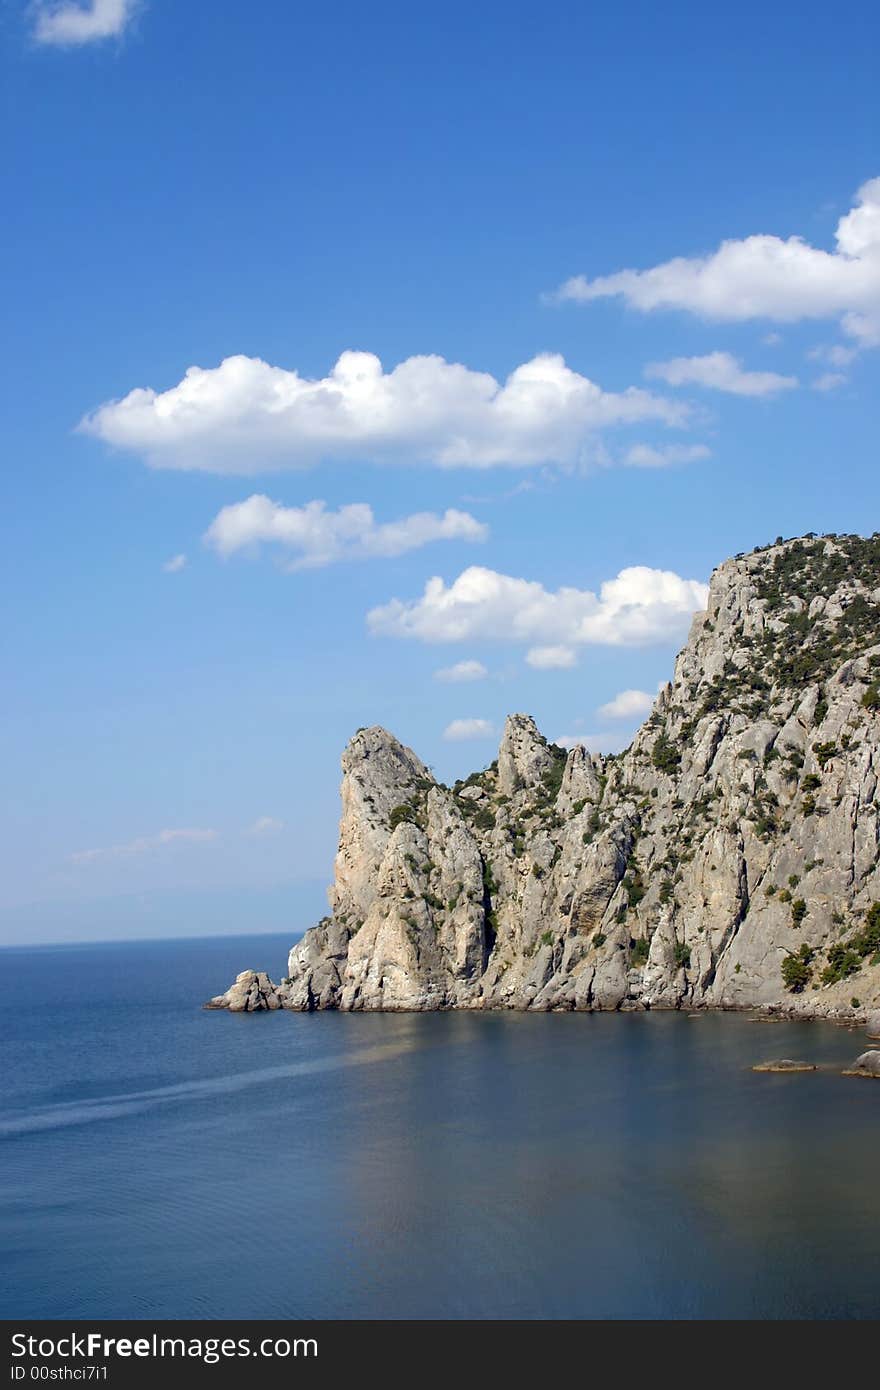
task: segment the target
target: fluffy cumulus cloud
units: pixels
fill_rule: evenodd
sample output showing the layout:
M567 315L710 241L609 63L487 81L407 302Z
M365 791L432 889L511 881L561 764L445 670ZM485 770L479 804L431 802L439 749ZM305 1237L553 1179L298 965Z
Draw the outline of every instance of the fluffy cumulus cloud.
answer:
M71 862L83 864L102 860L134 857L176 844L201 844L213 842L218 838L218 831L211 829L184 829L163 829L154 835L141 837L123 844L100 848L78 851L70 855Z
M669 572L641 566L627 568L601 585L599 593L570 587L548 592L540 583L475 566L465 570L448 587L441 577L430 578L421 597L407 601L396 599L367 613L368 628L375 634L416 639L429 643L498 640L548 647L575 647L586 644L637 646L683 637L692 614L706 606L709 588L704 583Z
M603 718L616 720L621 719L630 720L640 718L648 714L653 707L654 697L647 692L634 689L628 689L618 693L612 700L601 706L598 712Z
M488 670L482 662L472 659L459 662L449 667L439 669L433 674L436 680L446 683L464 683L484 679L489 675Z
M646 377L662 380L671 386L694 385L742 396L764 397L799 386L797 378L768 371L745 371L739 360L728 352L717 351L703 356L681 357L649 364L645 370Z
M495 732L494 727L490 721L480 718L461 718L452 721L444 730L443 738L448 741L463 741L488 738L493 736Z
M713 320L733 322L760 319L782 322L829 319L838 320L849 336L866 347L880 345L880 178L874 178L859 188L853 208L837 223L833 252L814 247L798 235L784 239L768 233L724 241L716 251L704 256L678 257L645 270L627 269L593 279L580 275L566 282L554 298L584 302L618 295L637 310L679 309Z
M448 508L442 515L423 511L392 522L377 524L371 507L365 503L348 504L332 512L322 500L312 501L301 507L288 507L256 493L244 501L223 507L205 534L205 542L225 558L239 550L262 543L278 544L289 557L289 569L317 568L337 561L397 556L439 540L485 541L489 529L468 513Z
M637 387L610 393L568 367L560 355L541 355L517 367L502 384L490 375L435 356L411 356L387 373L377 357L367 352L344 351L328 376L317 381L255 358L234 355L210 370L192 366L178 384L163 392L141 387L85 416L79 428L113 446L136 453L153 466L239 474L304 467L328 459L488 468L496 465L579 464L588 454L588 440L602 428L652 420L674 427L687 421L688 408Z
M77 46L121 35L134 14L139 0L92 0L88 3L77 3L73 0L63 0L63 3L39 3L35 10L34 37L38 43L56 46Z
M577 661L577 653L573 648L565 645L534 646L526 653L526 663L536 669L569 669L575 666Z

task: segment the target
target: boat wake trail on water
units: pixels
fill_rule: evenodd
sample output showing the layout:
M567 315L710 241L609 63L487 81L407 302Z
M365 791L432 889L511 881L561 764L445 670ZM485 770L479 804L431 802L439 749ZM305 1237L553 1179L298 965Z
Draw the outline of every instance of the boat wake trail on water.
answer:
M420 1045L415 1040L381 1045L352 1052L225 1076L199 1079L146 1090L53 1104L0 1120L0 1139L76 1125L85 1125L138 1113L158 1106L228 1094L272 1082L392 1060L416 1049Z

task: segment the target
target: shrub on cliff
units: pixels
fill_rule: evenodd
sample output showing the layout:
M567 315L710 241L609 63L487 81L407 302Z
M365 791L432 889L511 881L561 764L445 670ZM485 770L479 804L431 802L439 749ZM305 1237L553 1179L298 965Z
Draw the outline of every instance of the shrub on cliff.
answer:
M667 735L663 732L654 743L651 758L653 766L659 770L670 775L676 771L681 761L681 755Z
M880 950L880 903L874 903L867 913L864 928L852 938L850 944L858 953L862 957L868 957Z
M871 711L875 711L880 710L880 684L876 681L872 681L869 685L862 698L861 703L863 707Z
M822 971L821 979L823 984L834 984L857 972L861 967L861 956L846 943L837 943L829 948L827 955L828 964Z
M638 967L642 966L647 962L649 953L649 941L645 936L640 938L632 939L630 943L631 951L630 961L633 966Z
M811 964L813 957L813 950L804 942L797 953L789 953L784 959L781 966L783 980L788 990L793 993L801 993L812 977Z

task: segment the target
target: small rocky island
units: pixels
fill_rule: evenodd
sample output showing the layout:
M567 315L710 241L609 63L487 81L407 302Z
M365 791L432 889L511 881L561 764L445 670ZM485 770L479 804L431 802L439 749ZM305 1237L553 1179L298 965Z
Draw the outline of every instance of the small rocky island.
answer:
M526 714L509 716L496 762L448 788L415 755L381 727L358 730L343 754L342 817L329 914L294 945L284 980L248 970L208 1007L245 1011L272 1009L412 1010L463 1009L573 1010L751 1008L783 1016L819 1016L880 1026L880 879L876 793L880 748L880 535L803 537L745 553L722 564L712 575L707 611L698 614L668 683L628 751L611 757L552 745ZM857 1074L877 1075L867 1053Z

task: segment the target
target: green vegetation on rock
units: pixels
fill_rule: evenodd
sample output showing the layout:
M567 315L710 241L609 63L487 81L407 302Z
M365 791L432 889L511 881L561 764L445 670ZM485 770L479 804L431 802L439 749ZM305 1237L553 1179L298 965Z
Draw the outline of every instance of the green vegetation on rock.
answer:
M785 956L781 965L782 977L786 987L791 993L800 993L810 981L812 976L811 963L813 959L813 950L804 942L796 953L790 953Z

